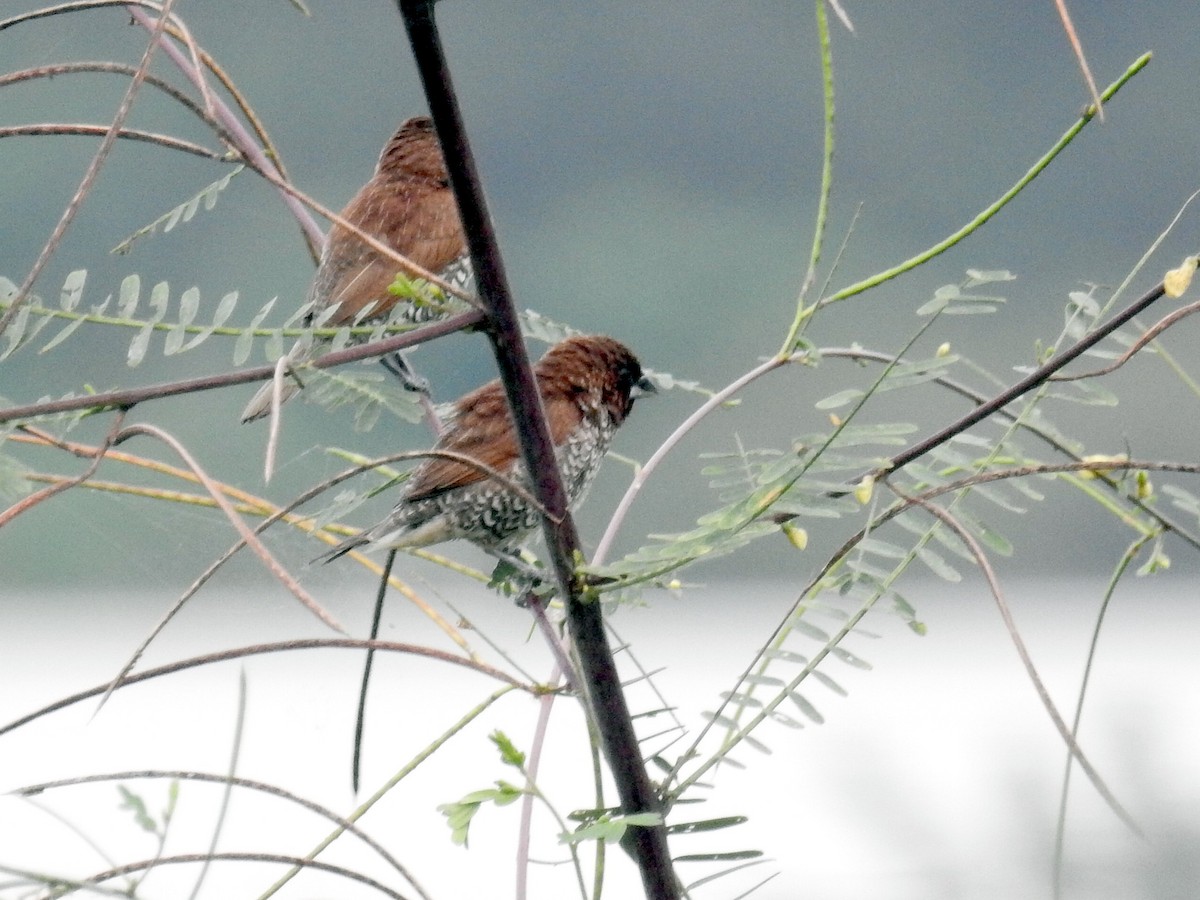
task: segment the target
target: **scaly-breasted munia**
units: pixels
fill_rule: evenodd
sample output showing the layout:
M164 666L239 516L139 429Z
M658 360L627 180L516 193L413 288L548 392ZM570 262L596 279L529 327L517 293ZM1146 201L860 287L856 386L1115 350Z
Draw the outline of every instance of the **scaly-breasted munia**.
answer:
M342 217L453 286L469 290L474 278L457 204L449 180L444 157L430 118L422 116L406 120L382 150L374 175L341 212ZM378 253L340 225L333 225L306 300L311 306L304 323L309 326L331 308L337 309L323 324L331 328L351 324L365 307L372 304L367 321L386 317L398 302L409 304L402 320L414 323L427 321L444 313L436 307L413 304L388 292L400 265ZM266 416L270 409L273 384L263 385L242 413L243 422ZM322 354L328 347L328 341L308 342L302 339L288 353L292 366ZM289 378L282 387L284 401L297 392L300 386Z
M656 392L633 353L620 342L605 336L573 336L553 346L533 368L570 507L580 504L619 426L624 422L637 397ZM432 457L417 467L396 507L384 521L338 545L319 559L327 562L357 548L415 548L456 539L465 539L495 555L508 556L539 523L541 512L524 497L479 469L446 457ZM434 449L465 455L527 489L530 483L520 458L517 436L500 381L492 381L458 399L446 430Z

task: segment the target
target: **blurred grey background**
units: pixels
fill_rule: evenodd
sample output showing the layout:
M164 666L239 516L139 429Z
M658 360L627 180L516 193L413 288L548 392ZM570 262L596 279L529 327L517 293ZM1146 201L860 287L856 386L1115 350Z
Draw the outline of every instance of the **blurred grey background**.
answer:
M683 4L456 2L439 4L441 26L519 305L625 340L654 368L718 388L779 348L806 265L820 173L822 97L811 4L702 2ZM930 2L850 6L855 34L832 22L837 100L835 181L822 278L845 240L831 290L892 265L953 232L1015 181L1077 117L1088 98L1059 20L1048 1L989 6ZM1191 5L1167 2L1138 7L1115 3L1079 5L1076 25L1101 88L1149 49L1156 57L1033 186L972 238L926 267L820 315L808 335L815 343L899 350L919 324L912 312L940 285L960 281L966 268L1008 268L1019 280L1000 286L1009 303L997 316L945 319L918 345L917 356L946 341L1007 379L1060 331L1068 291L1119 283L1195 187L1196 119L1186 113L1199 55L1178 20ZM307 19L285 2L180 6L198 41L225 66L267 125L298 185L338 209L369 175L380 147L400 119L425 109L401 24L392 3L316 3ZM36 291L54 301L67 271L89 269L85 303L98 303L130 273L171 284L172 298L194 284L207 312L229 290L241 294L238 322L277 296L276 323L301 302L313 269L295 227L272 190L249 174L237 178L214 210L169 234L142 240L127 257L107 253L120 240L225 173L218 164L122 141ZM870 383L876 372L829 360L822 367L778 374L696 433L642 496L619 547L628 550L646 531L682 531L714 503L695 455L744 445L778 447L828 424L812 402L839 388ZM139 369L124 366L130 333L88 328L61 352L40 356L28 347L0 364L0 394L21 403L48 393L139 384L221 370L231 364L231 342L216 340L184 357L163 358L160 336ZM89 137L25 137L0 140L0 200L5 222L0 274L20 283L72 193L97 141ZM1196 402L1160 364L1144 359L1110 381L1127 401L1114 409L1061 405L1047 409L1066 430L1094 441L1093 450L1188 459L1196 446L1195 417L1178 418L1180 406ZM47 507L7 528L5 542L19 561L8 577L49 578L34 553L52 531L81 547L67 565L77 575L122 567L147 551L127 499L82 497L55 504L79 511L74 525ZM174 430L220 478L256 485L265 430L238 427L234 415L250 389L242 389L143 406L134 415ZM34 21L0 34L5 70L80 58L137 61L146 35L115 9ZM1064 490L1049 507L997 522L1027 553L1022 565L1105 567L1130 534ZM373 454L428 443L420 429L388 427L353 436L349 419L299 404L289 411L275 498L284 498L333 465L313 458L312 448L333 443ZM108 121L125 87L124 78L88 74L18 85L0 91L0 123ZM460 336L416 356L445 400L492 374L481 338ZM616 449L643 459L700 400L675 392L640 408ZM924 432L963 412L961 402L931 390L901 402L891 393L865 419L918 421ZM149 88L139 98L130 125L206 141L204 129ZM587 541L596 541L629 472L611 461L581 518ZM1133 288L1139 292L1196 247L1189 213ZM1078 547L1035 539L1058 513L1097 523ZM1185 322L1166 339L1186 364L1193 325ZM109 515L124 520L119 536L95 524ZM183 83L160 55L153 71ZM159 510L144 512L161 541Z

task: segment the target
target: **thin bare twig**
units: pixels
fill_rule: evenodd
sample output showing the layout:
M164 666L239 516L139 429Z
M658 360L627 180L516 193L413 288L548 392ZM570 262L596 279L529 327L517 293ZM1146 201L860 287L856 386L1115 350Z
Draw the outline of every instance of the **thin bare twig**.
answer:
M1200 311L1200 301L1196 301L1165 316L1144 332L1131 346L1127 351L1107 366L1079 374L1056 374L1047 379L1051 381L1073 381L1094 378L1109 374L1123 366L1136 354L1166 330L1188 316Z
M0 127L0 138L27 136L105 136L111 132L111 126L68 123L43 123ZM231 161L228 155L214 151L193 142L163 134L134 129L120 128L115 133L115 138L155 144L168 149L181 151L207 159L219 161Z
M127 408L146 401L268 380L274 376L275 365L265 365L259 367L142 387L91 394L0 409L0 422L89 409ZM306 365L322 369L381 356L478 325L485 318L479 311L468 311L398 335L328 353L310 361Z
M122 689L148 680L202 666L276 652L335 648L361 651L370 648L380 651L397 652L424 657L465 668L502 682L508 687L522 690L535 695L544 692L544 688L519 681L504 671L478 661L421 645L379 640L371 641L349 638L326 638L322 639L304 639L244 646L176 661L129 675L122 683ZM110 686L109 681L99 685L62 698L0 726L0 736L15 730L37 719L93 697L102 695Z
M14 789L13 793L28 797L50 790L84 784L147 779L164 779L225 784L262 793L292 802L332 822L356 837L378 854L384 861L410 882L421 897L428 899L428 895L415 880L409 871L384 847L350 820L311 800L274 785L250 779L185 770L135 770L121 772L87 775L24 786Z
M34 67L9 73L0 77L0 88L23 81L41 78L53 79L63 75L93 73L116 74L132 77L136 72L136 67L122 63L106 61L81 61L76 62L46 65ZM144 83L159 90L190 111L207 124L217 126L203 107L168 82L155 76L147 74L144 78Z
M237 769L243 742L246 709L247 689L246 673L243 667L239 673L237 710L235 716L235 726L228 769L223 787L220 805L214 823L207 851L210 856L217 852L217 846L227 818L234 787L233 781L237 775ZM211 868L212 859L206 859L202 864L191 891L188 896L188 900L196 900Z
M103 461L105 453L112 444L124 421L125 412L119 411L108 433L100 445L90 455L93 461L81 474L37 491L18 501L0 514L0 529L22 513L55 495L85 482L93 476Z
M1034 665L1026 645L1020 634L994 572L982 548L971 533L959 523L956 518L936 504L908 495L889 482L887 486L903 500L924 510L947 526L968 549L983 574L1012 641L1028 677L1053 724L1074 758L1114 814L1136 835L1144 838L1144 833L1133 818L1123 807L1079 747L1072 732L1060 714Z
M272 389L267 442L264 463L264 482L270 483L274 472L282 423L280 411L282 406L285 371L290 368L289 354L284 354L277 359L272 381Z
M281 854L260 853L222 852L203 854L182 854L129 863L98 873L78 882L76 886L91 886L121 876L163 865L200 863L208 861L226 861L263 862L305 867L333 874L366 885L395 900L407 900L402 894L355 870L328 863ZM55 884L60 883L56 877Z
M148 424L138 424L127 427L113 440L116 445L136 435L150 436L166 444L174 450L197 477L202 485L224 513L237 532L277 580L298 600L324 623L339 633L345 634L346 630L335 618L316 601L274 557L242 519L222 492L219 485L211 479L179 441L161 429Z
M167 18L175 0L164 0L161 15L152 32L140 63L96 153L84 174L79 186L23 282L12 299L8 309L0 319L0 335L6 330L29 295L30 290L54 253L82 204L114 145L132 108L133 102L145 76L154 53L159 44Z
M1071 733L1077 737L1080 731L1082 716L1095 661L1101 632L1106 620L1109 608L1121 579L1140 551L1151 539L1151 535L1142 535L1132 542L1120 559L1110 579L1101 601L1093 627L1077 697L1071 728ZM1061 899L1067 810L1074 759L1069 749L1065 761L1056 822L1052 883L1054 900Z
M1083 48L1064 0L1054 0L1055 5L1091 97L1099 119L1102 124L1105 120L1103 102L1084 53Z

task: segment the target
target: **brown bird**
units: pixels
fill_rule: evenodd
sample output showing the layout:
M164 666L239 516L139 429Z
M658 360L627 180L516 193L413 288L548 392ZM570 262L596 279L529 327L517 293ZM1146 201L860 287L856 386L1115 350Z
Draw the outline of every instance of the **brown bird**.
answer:
M450 186L443 154L430 117L420 116L405 121L383 149L373 176L341 212L342 217L453 286L472 290L473 272L455 197ZM336 223L331 230L307 298L310 308L304 323L335 327L351 324L370 306L363 321L385 318L399 301L409 305L400 320L418 324L447 314L444 308L404 301L387 291L400 267L368 246L349 231ZM251 421L269 413L273 384L263 386L243 411L242 421ZM293 366L326 352L330 342L300 340L288 354ZM282 387L284 401L300 389L291 378ZM407 367L401 360L399 367L402 378Z
M636 398L657 392L631 351L616 340L602 336L573 336L553 346L533 368L570 506L573 510L583 499L618 427L626 420ZM432 457L417 467L396 507L384 521L338 545L318 559L328 562L356 548L415 548L456 539L466 539L492 554L505 559L540 522L540 512L527 499L478 468L444 457ZM530 482L519 456L518 440L502 387L497 379L458 399L448 426L434 449L465 455L528 489Z

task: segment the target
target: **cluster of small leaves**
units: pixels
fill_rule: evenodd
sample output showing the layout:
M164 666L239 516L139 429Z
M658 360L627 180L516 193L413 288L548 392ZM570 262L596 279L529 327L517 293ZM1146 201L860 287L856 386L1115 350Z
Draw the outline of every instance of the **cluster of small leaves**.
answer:
M0 353L0 361L19 349L30 344L55 320L64 320L68 323L53 335L37 352L44 353L54 349L71 337L85 324L137 329L126 356L129 366L136 366L144 359L153 334L159 331L167 333L163 348L164 355L172 355L193 350L215 333L240 334L240 330L224 327L237 305L237 292L228 293L217 304L207 325L195 324L201 305L199 288L189 288L180 295L175 321L166 321L170 305L170 290L167 282L159 282L151 290L147 303L150 315L143 318L134 317L141 298L141 279L135 274L123 279L116 297L111 294L85 311L80 309L87 275L86 270L74 270L64 281L57 308L48 307L37 297L32 297L21 308L5 335L6 345ZM16 292L11 281L0 276L0 308L6 308Z
M490 803L498 807L508 806L525 794L522 789L503 780L496 780L496 787L474 791L455 802L440 805L438 809L445 816L452 833L451 839L454 844L466 847L469 841L469 827L475 816L484 805Z
M737 449L727 454L705 454L709 464L702 470L725 504L697 519L697 527L685 533L650 535L653 542L613 563L595 570L595 574L632 582L658 577L694 560L729 554L754 540L779 531L779 521L796 517L837 518L858 510L858 504L847 494L845 476L877 467L884 458L844 452L858 446L903 446L903 436L915 429L915 425L886 423L868 426L843 426L834 434L807 435L796 441L790 451Z
M467 311L470 307L465 301L453 296L447 296L439 287L419 278L411 278L402 272L398 272L388 288L388 293L417 310L416 321L424 321ZM410 315L402 304L397 311L405 315Z
M304 371L303 376L305 386L304 399L329 410L349 406L354 408L354 427L356 431L367 432L374 428L383 413L387 413L404 422L413 423L420 422L424 413L419 395L403 387L395 377L381 371L369 372L343 369L315 369Z
M604 573L636 580L714 553L727 552L774 529L772 523L780 521L792 545L803 551L808 535L796 522L806 516L842 517L856 513L871 500L871 492L846 489L857 475L886 467L886 460L850 450L862 446L900 447L916 427L903 423L866 426L846 423L831 412L847 408L858 418L875 394L918 387L945 378L960 359L943 346L933 358L895 362L870 389L847 389L817 402L817 408L831 413L836 429L830 434L802 435L787 452L775 449L746 449L739 444L734 452L708 456L705 473L723 506L701 518L697 530L666 537L607 568ZM858 625L866 611L883 601L918 635L926 631L912 604L894 587L898 579L915 561L940 578L955 583L963 578L955 559L975 566L976 560L960 539L918 506L893 515L894 509L873 509L870 519L888 520L887 529L870 528L804 597L759 661L759 667L734 690L721 693L722 707L705 716L737 740L766 753L766 745L748 733L744 720L777 722L791 728L824 721L815 704L798 687L811 676L839 695L846 691L817 666L828 656L854 668L870 668L867 662L840 644L849 633L868 635ZM976 473L1034 462L1017 439L1018 430L1010 421L994 420L1003 430L998 440L962 433L888 479L910 493L939 488ZM1013 544L971 508L979 500L1018 514L1044 496L1027 478L957 489L949 498L956 519L990 552L1010 556ZM920 311L922 315L990 312L1005 300L976 290L983 284L1011 279L1008 272L971 272L963 284L943 286ZM1076 453L1080 445L1067 439L1048 421L1037 404L1046 398L1107 404L1113 400L1108 394L1090 385L1042 392L1020 415L1026 431ZM1090 295L1072 295L1068 323L1077 323L1082 312L1091 317L1082 327L1089 328L1100 314ZM838 626L831 632L813 623L814 616L831 618ZM802 713L798 720L778 709L784 701ZM770 672L782 664L794 674ZM1190 508L1200 518L1200 500ZM728 745L717 751L727 760ZM800 640L809 646L789 646Z
M948 284L938 288L931 299L917 309L917 316L928 316L937 314L956 315L972 315L993 313L1006 302L1005 298L999 296L966 292L990 284L1012 281L1017 277L1007 270L986 270L968 269L963 283Z
M496 787L474 791L455 802L441 805L437 808L445 815L452 832L452 842L467 847L470 824L484 804L491 803L498 807L507 806L525 794L523 789L502 780L496 780ZM525 754L516 748L510 739L499 730L488 736L499 752L502 763L516 769L524 775Z
M721 750L723 762L742 767L728 751L733 735L740 733L740 741L761 753L770 753L769 746L748 732L741 734L747 714L797 730L804 727L805 721L817 725L824 724L825 718L814 701L799 688L810 677L836 695L844 698L849 692L828 673L816 667L828 656L854 669L865 670L872 668L867 661L839 644L852 627L859 637L876 637L853 622L842 609L817 599L811 599L799 605L770 647L763 649L757 670L746 676L737 690L721 692L722 710L707 710L701 715L725 731L725 748ZM847 593L864 594L868 589L857 575L846 580ZM817 618L826 618L838 626L833 633L815 623ZM789 715L779 708L785 701L801 714L801 720ZM792 670L794 674L788 677L767 673L782 666ZM908 604L896 593L897 604ZM799 642L810 642L802 646L795 646ZM813 591L815 597L822 591Z
M149 811L146 803L142 797L123 785L118 785L118 791L121 798L119 808L128 810L139 827L143 830L161 839L165 838L178 803L179 791L179 784L177 780L169 782L166 805L160 813L160 818L156 819Z
M579 824L571 830L564 830L559 835L560 842L572 846L591 841L619 842L630 827L649 827L662 824L663 818L657 813L623 814L614 809L588 809L574 811L566 818ZM438 806L450 827L452 843L464 846L468 845L470 825L483 807L489 804L499 807L507 806L528 793L545 800L534 787L522 788L502 779L494 781L495 786L470 792L457 801ZM738 826L747 821L746 817L738 815L667 825L667 833L673 836L702 834ZM696 853L675 857L676 861L699 862L742 862L761 859L762 853L758 849L722 852ZM499 753L501 762L525 775L525 756L503 732L495 731L489 737ZM711 880L735 870L728 870L706 877L696 884Z

